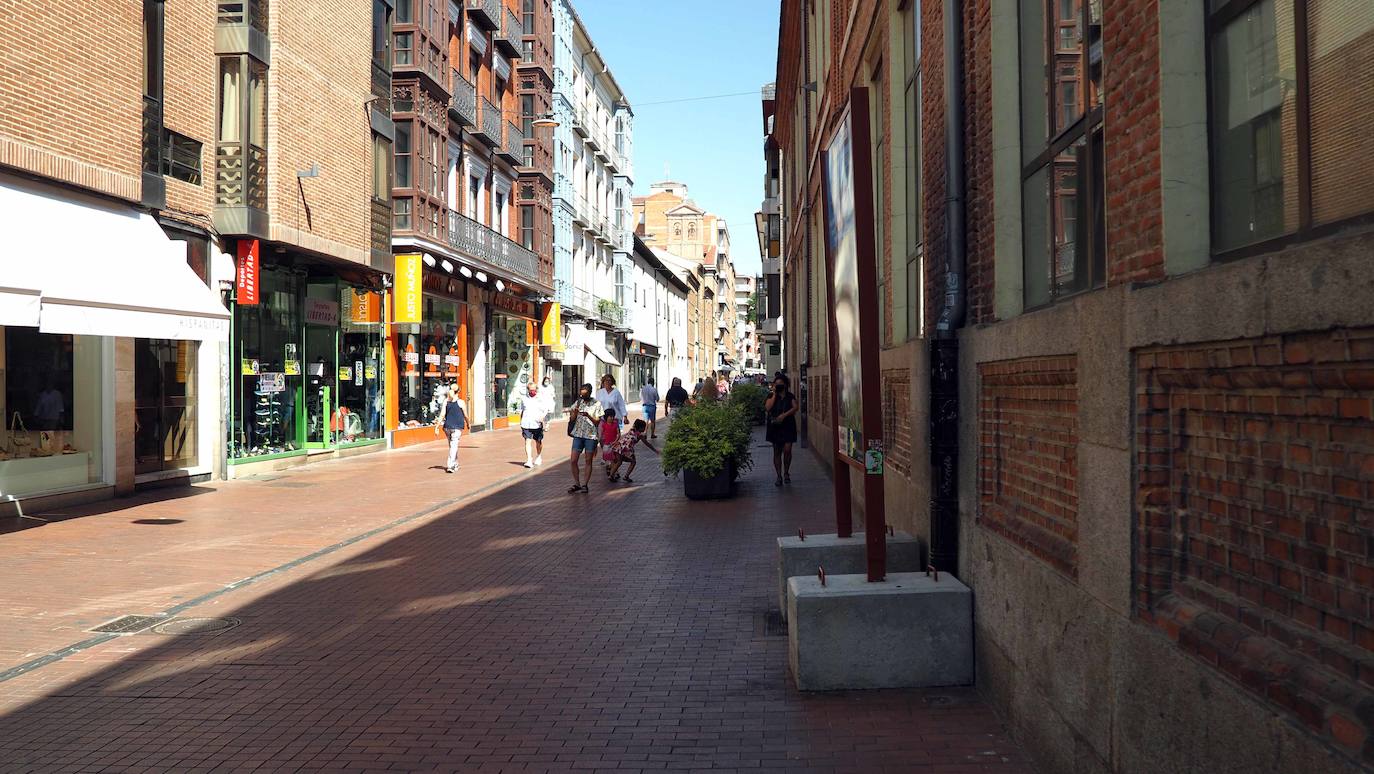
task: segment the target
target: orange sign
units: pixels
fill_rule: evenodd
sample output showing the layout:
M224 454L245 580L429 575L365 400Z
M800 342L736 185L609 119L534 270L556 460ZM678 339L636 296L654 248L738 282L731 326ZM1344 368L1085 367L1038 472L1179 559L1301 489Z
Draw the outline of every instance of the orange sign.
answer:
M380 322L380 298L379 294L359 289L351 289L352 294L350 310L350 321L354 323L375 323Z
M422 314L422 297L423 263L421 254L404 254L396 256L396 270L393 292L395 301L394 308L394 323L420 323Z
M239 240L236 245L237 270L236 277L236 303L242 305L257 305L259 301L259 271L260 243L258 239Z

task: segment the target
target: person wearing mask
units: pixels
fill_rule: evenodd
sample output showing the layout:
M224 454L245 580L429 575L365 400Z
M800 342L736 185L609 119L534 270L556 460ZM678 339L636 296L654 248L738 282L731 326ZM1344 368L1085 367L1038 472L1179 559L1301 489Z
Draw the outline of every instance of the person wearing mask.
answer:
M604 374L600 381L600 387L595 396L604 411L615 411L617 426L627 415L627 407L622 394L616 387L614 377L610 374Z
M792 447L797 437L796 415L799 409L799 404L794 395L790 394L790 382L785 376L779 375L774 381L771 393L765 403L765 414L767 418L766 438L773 448L773 462L776 475L775 486L781 486L785 483L790 483L790 466L792 458Z
M467 420L464 404L460 397L456 386L451 386L448 390L438 421L435 425L435 435L446 434L448 439L448 455L445 469L447 473L454 473L458 466L457 454L462 431L466 428Z
M574 478L573 486L568 489L568 493L588 492L588 484L592 471L599 433L599 425L602 414L601 404L592 396L593 389L590 383L581 385L578 396L569 409L569 434L572 439L570 466Z
M688 403L690 396L686 390L682 385L682 381L680 377L673 377L671 385L665 396L665 401L667 405L669 414L674 416Z
M644 387L641 388L641 397L643 416L649 430L649 438L656 438L656 417L660 397L653 378L649 377Z
M542 464L542 448L546 423L550 410L545 398L539 391L537 383L530 381L526 394L520 398L520 425L522 436L525 440L526 460L523 467L532 468Z

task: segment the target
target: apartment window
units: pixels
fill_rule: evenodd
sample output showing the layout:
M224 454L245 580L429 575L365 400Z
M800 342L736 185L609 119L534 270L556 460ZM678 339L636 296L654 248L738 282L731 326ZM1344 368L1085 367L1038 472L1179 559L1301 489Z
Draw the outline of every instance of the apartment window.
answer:
M399 198L394 201L393 207L394 221L394 228L399 231L412 229L412 200L408 198Z
M398 66L414 64L414 32L401 32L395 34L395 62Z
M626 127L625 121L623 116L616 117L615 132L615 149L618 155L625 153Z
M416 0L397 0L395 7L395 22L399 24L408 24L413 22L413 5Z
M534 165L533 161L534 149L533 144L527 143L523 145L523 166L528 167L533 167Z
M531 205L522 205L520 209L520 217L521 221L520 232L521 243L523 247L532 251L536 250L535 233L535 208Z
M413 183L413 154L411 138L412 126L410 122L396 122L395 127L395 141L394 145L395 161L395 188L406 189L412 188Z
M1023 201L1024 289L1026 307L1036 307L1103 284L1105 271L1103 204L1103 146L1101 88L1102 57L1101 3L1081 0L1028 0L1020 4L1021 64L1020 70Z
M469 180L468 195L468 217L475 221L480 221L480 194L482 187L482 181L478 176L472 175Z
M373 0L372 39L372 56L374 65L384 70L389 70L391 61L391 10L384 0Z
M906 199L905 234L905 255L906 333L908 339L921 335L924 323L922 270L924 215L921 178L922 173L920 108L922 91L921 50L919 23L921 11L920 0L910 0L903 12L902 25L904 80L902 105L903 135L905 150L905 193Z
M1374 22L1367 0L1328 0L1306 3L1289 0L1234 0L1211 3L1208 24L1210 55L1210 140L1213 247L1219 253L1272 246L1274 242L1308 237L1316 229L1374 214L1374 180L1360 160L1374 156L1374 135L1368 131L1368 116L1374 112L1374 87L1367 76Z
M522 0L522 22L524 35L536 35L535 18L535 0Z
M201 161L202 143L173 131L163 128L162 135L161 160L159 170L160 174L197 185L201 185Z
M882 211L882 203L887 201L885 171L888 166L884 158L887 145L886 109L882 96L885 92L883 64L880 60L873 68L870 79L870 113L871 165L873 170L872 183L873 188L874 256L878 303L877 308L880 330L879 342L888 343L890 339L886 322L886 308L888 304L888 264L885 259L886 221Z
M160 155L163 145L162 123L163 119L162 107L164 76L164 60L165 6L163 0L144 0L143 7L144 33L144 99L142 123L142 169L146 172L157 174L162 166Z
M474 86L478 84L479 73L481 68L482 56L480 52L473 47L469 52L469 74Z
M534 99L533 95L521 95L520 100L521 126L525 137L533 138L533 128L532 123L534 116Z
M216 204L226 206L249 206L266 209L267 66L246 54L219 57L219 82L216 163Z
M391 143L383 136L374 134L372 138L373 142L373 162L372 169L373 175L372 196L374 200L385 202L389 200L391 195Z
M492 84L492 99L499 108L502 97L506 90L507 84L507 79L494 74L491 80Z
M505 213L506 193L501 191L496 191L494 198L494 205L493 216L491 219L491 228L499 233L506 234Z

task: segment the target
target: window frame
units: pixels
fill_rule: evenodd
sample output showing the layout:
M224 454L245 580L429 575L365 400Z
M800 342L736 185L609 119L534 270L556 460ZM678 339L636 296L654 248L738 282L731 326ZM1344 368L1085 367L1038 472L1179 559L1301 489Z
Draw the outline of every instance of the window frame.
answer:
M1031 262L1025 259L1027 246L1022 247L1023 303L1025 311L1048 307L1068 298L1102 288L1106 283L1105 241L1094 226L1103 221L1105 202L1105 164L1097 164L1093 146L1105 144L1104 105L1099 95L1096 106L1091 105L1090 16L1092 0L1077 0L1080 41L1078 56L1082 87L1077 96L1082 108L1076 119L1061 127L1056 92L1062 82L1058 70L1060 31L1065 25L1059 14L1060 0L1021 0L1040 3L1042 16L1041 43L1045 61L1039 79L1045 91L1046 136L1042 150L1029 159L1022 157L1019 183L1021 192L1022 238L1027 220L1026 184L1043 170L1047 180L1045 215L1048 220L1044 227L1051 240L1046 246L1047 298L1040 302L1029 298ZM1056 230L1054 191L1054 161L1081 141L1084 153L1078 159L1076 200L1082 202L1081 219L1089 225L1081 231L1085 243L1074 248L1086 250L1087 280L1079 288L1064 290L1059 289L1054 267L1057 260L1052 239ZM1026 109L1023 103L1018 112L1018 143L1024 150ZM1018 45L1024 44L1026 36L1018 5ZM1024 82L1030 74L1023 69L1019 71L1018 88L1024 90Z
M924 329L924 286L923 267L925 223L923 174L924 162L921 152L923 73L921 65L922 49L920 35L921 0L909 0L903 8L902 35L909 40L904 43L903 104L904 144L906 148L906 184L907 210L905 229L904 262L907 299L906 324L906 341L920 337ZM780 238L774 236L771 229L769 239ZM768 228L775 229L771 222Z
M1216 216L1218 182L1216 166L1215 140L1212 129L1217 118L1214 109L1215 84L1212 42L1215 36L1225 32L1225 27L1264 0L1228 0L1213 10L1204 9L1205 69L1208 169L1208 202L1210 258L1215 262L1226 262L1268 253L1330 235L1353 226L1374 226L1374 207L1365 212L1318 225L1313 225L1311 117L1311 72L1310 30L1307 5L1300 0L1292 2L1293 24L1295 131L1294 141L1297 160L1298 219L1296 227L1290 232L1232 248L1217 249Z
M203 142L164 127L162 129L159 174L198 186L203 185ZM179 153L190 154L193 145L195 160L194 166L176 159ZM178 170L182 170L182 174L177 174Z

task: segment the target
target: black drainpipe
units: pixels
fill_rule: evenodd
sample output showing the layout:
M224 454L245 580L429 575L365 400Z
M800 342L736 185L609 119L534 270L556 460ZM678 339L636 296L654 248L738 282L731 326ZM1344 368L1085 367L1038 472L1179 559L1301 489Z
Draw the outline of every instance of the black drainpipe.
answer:
M963 325L966 307L965 259L966 255L965 226L964 98L962 84L962 3L958 0L944 0L944 94L946 146L946 189L944 221L947 246L945 254L945 290L934 336L930 340L930 423L929 434L931 465L930 561L936 568L959 575L959 536L958 460L959 442L958 328Z

